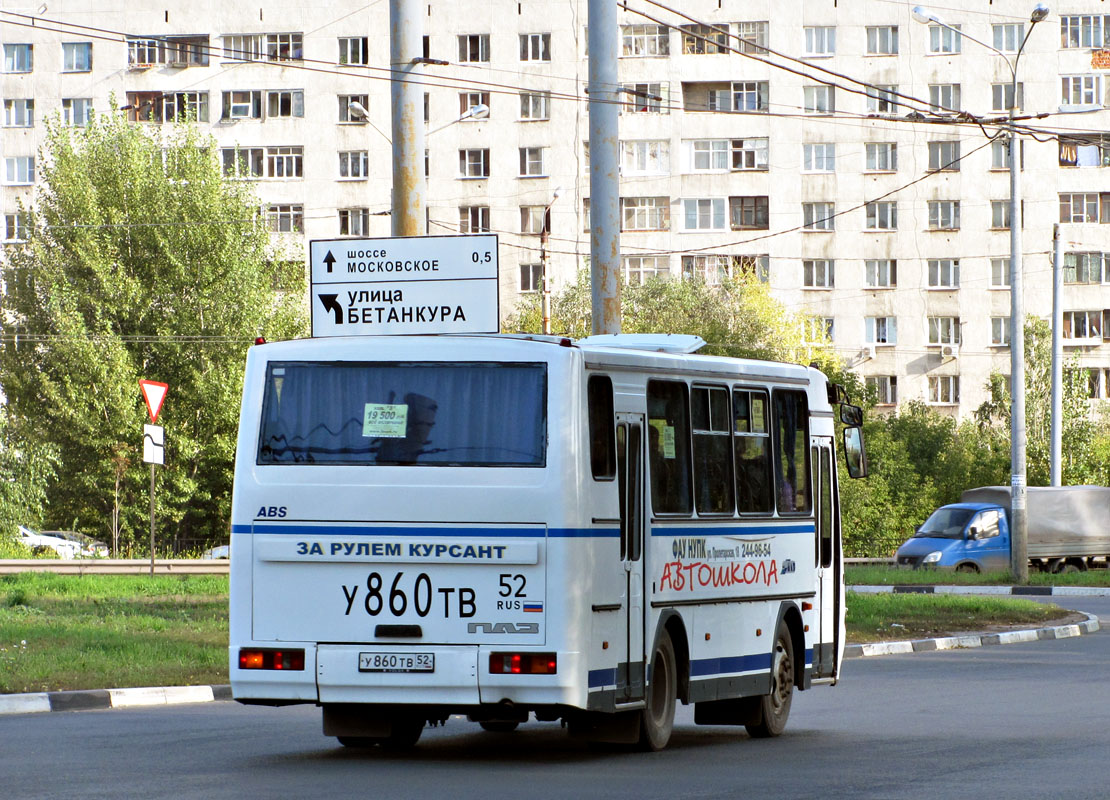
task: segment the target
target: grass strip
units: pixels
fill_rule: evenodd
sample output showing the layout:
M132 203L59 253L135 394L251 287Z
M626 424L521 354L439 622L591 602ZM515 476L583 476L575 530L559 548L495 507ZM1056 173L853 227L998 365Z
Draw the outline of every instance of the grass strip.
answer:
M1010 585L1016 584L1009 570L983 573L958 573L951 571L924 569L913 570L882 566L845 566L845 581L847 585ZM1085 572L1054 574L1050 573L1030 572L1028 585L1039 586L1065 586L1110 587L1110 569L1095 569Z

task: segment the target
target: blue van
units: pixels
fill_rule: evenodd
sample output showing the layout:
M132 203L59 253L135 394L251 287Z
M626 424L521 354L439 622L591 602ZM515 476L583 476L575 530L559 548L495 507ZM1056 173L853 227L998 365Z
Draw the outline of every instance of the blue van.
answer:
M943 506L935 511L897 551L896 558L898 566L946 569L961 572L979 572L1008 569L1010 565L1010 534L1005 508L994 504L963 502Z

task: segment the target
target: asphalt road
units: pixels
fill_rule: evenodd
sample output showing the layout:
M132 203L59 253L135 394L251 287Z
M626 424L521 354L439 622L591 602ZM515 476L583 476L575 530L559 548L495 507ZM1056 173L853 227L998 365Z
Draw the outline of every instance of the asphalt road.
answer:
M644 754L588 746L567 738L557 724L530 723L513 734L489 734L464 721L450 720L445 728L426 731L417 749L407 754L345 750L321 735L319 710L310 707L254 708L226 702L155 709L0 716L0 798L175 798L419 798L423 800L572 797L603 798L961 798L1105 798L1110 796L1107 733L1110 729L1110 631L1082 637L984 648L849 660L840 686L797 694L786 735L774 740L750 740L742 730L693 726L691 707L680 707L672 745L660 754ZM1098 614L1110 626L1110 598L1073 598L1065 605Z

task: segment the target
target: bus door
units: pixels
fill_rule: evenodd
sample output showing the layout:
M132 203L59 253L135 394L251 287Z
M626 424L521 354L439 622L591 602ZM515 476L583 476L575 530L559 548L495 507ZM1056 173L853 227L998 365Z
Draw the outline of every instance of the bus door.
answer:
M839 589L841 580L840 535L840 522L837 502L832 443L831 438L822 437L817 440L812 452L817 488L816 529L815 553L817 580L817 604L819 611L818 633L813 658L813 676L820 678L836 678L836 661L840 646L841 593Z
M617 467L620 502L620 557L623 567L625 584L622 599L625 634L618 665L616 703L632 702L643 699L645 687L644 631L644 571L643 564L644 520L643 415L622 413L617 416Z

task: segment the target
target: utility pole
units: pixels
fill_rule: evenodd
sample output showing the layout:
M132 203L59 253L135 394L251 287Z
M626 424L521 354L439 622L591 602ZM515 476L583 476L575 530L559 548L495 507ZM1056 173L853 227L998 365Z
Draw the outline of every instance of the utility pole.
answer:
M1063 278L1062 248L1060 224L1056 222L1053 227L1053 282L1052 305L1052 364L1051 387L1050 458L1050 486L1062 486L1061 454L1062 432L1062 313L1061 302Z
M393 236L418 236L426 234L426 214L424 164L423 89L412 79L422 76L423 36L421 5L417 0L390 0L391 125L393 166L391 227Z
M618 28L617 23L617 4L611 0L588 0L590 193L592 334L620 334L621 324L619 289L620 251L619 237L620 225L618 153L619 145L618 131L619 91L617 63Z

